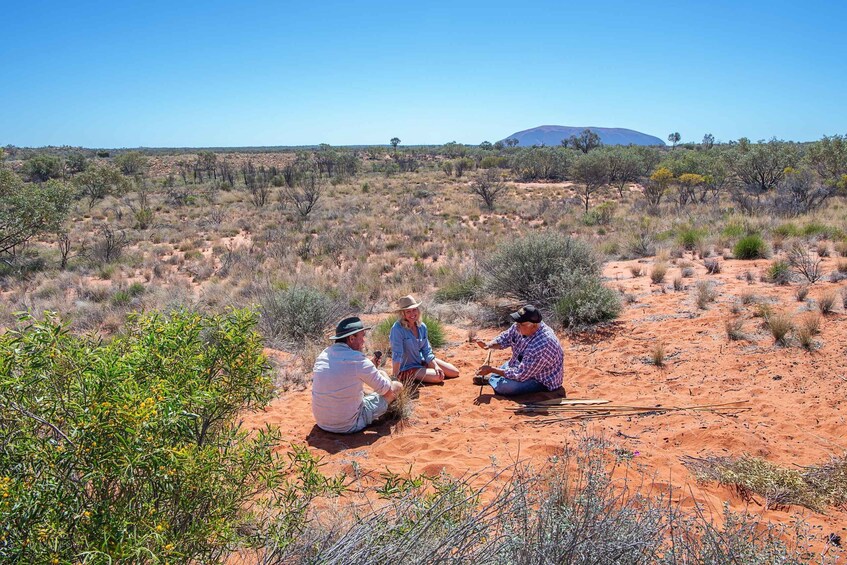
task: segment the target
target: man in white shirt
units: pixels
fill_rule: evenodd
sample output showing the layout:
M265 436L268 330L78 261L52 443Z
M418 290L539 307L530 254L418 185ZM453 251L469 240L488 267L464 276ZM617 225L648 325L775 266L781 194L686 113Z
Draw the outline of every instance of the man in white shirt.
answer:
M349 317L340 322L332 339L335 343L323 351L315 360L312 388L312 409L317 425L325 431L337 433L354 433L363 429L386 412L389 404L403 388L402 383L390 380L384 372L379 370L363 353L366 328L358 317ZM366 395L362 388L363 382L375 391Z

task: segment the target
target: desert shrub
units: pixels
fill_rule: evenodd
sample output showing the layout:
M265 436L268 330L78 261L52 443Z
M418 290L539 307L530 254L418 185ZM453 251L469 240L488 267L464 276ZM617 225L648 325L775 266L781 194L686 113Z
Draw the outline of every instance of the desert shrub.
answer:
M759 234L751 234L740 239L733 248L733 254L735 258L747 260L754 259L765 258L769 255L766 243Z
M660 284L664 282L668 267L666 262L661 261L657 261L653 266L650 272L650 276L652 283L656 284Z
M699 481L714 481L734 488L747 500L751 499L753 494L757 494L765 498L765 508L779 508L794 504L818 511L823 511L829 505L841 505L847 497L847 457L832 458L827 463L792 469L783 468L757 457L744 455L736 458L728 457L685 458L683 462L695 475Z
M635 278L639 277L643 275L643 267L639 264L633 264L629 266L629 269L633 277Z
M706 309L709 303L716 301L716 293L711 282L709 281L698 281L696 285L695 298L696 296L696 303L699 309Z
M441 348L446 345L446 337L443 325L438 319L424 312L420 320L427 326L429 341L433 349Z
M846 312L847 310L847 287L842 287L840 291L841 296L842 300L842 306Z
M708 274L719 274L721 271L721 265L720 261L716 258L710 258L704 260L704 264L706 268Z
M334 298L317 289L305 286L287 288L265 288L255 292L260 314L259 328L267 341L273 346L285 348L300 348L309 340L322 340L326 332L333 327L349 308Z
M665 364L665 360L666 354L664 342L658 341L652 348L650 352L650 360L652 364L658 367L663 367Z
M690 251L696 249L701 243L706 234L704 230L695 228L690 226L683 226L678 232L677 239L680 245L685 249Z
M700 508L686 514L664 497L647 498L629 483L633 480L613 481L611 476L638 455L624 448L614 448L599 438L588 438L569 448L541 471L516 466L508 483L492 482L482 489L472 487L474 477L459 479L384 473L378 492L385 503L366 505L353 522L330 518L315 523L292 544L284 548L267 547L265 563L320 563L328 565L354 563L470 563L489 565L504 563L751 563L803 563L803 552L809 550L806 539L790 549L783 540L788 532L763 523L749 514L734 514L726 510L722 518L713 522Z
M818 308L821 313L825 315L831 314L834 310L837 299L837 294L835 289L824 292L818 299Z
M765 279L769 282L780 285L786 285L792 280L792 271L789 263L783 260L776 260L770 265L765 274Z
M573 328L612 320L619 315L622 307L618 293L602 284L598 278L585 275L571 275L556 281L561 296L554 306L556 317L563 325Z
M814 342L813 338L820 333L821 318L818 313L810 312L801 317L795 330L795 334L800 345L806 349L812 349Z
M823 273L821 268L822 260L818 257L814 257L803 244L798 242L791 246L788 256L789 264L794 272L802 276L810 283L814 283L822 277Z
M435 300L439 302L464 301L471 301L476 297L482 288L483 282L481 275L477 272L456 273L438 288L435 293Z
M495 295L509 298L519 303L532 303L546 313L553 314L554 321L566 325L583 325L615 317L619 311L616 294L604 291L600 282L600 261L590 247L582 241L569 237L551 233L541 233L512 240L500 245L488 260L482 264L486 289ZM589 300L597 300L597 304L588 304Z
M737 317L736 317L725 320L725 328L727 336L730 341L736 341L744 339L745 335L743 331L743 318Z
M798 302L804 302L808 296L809 290L809 285L803 285L798 286L795 289L794 295Z
M776 343L782 345L786 345L789 335L794 328L794 324L791 315L784 311L777 311L765 316L765 321L767 328L771 333L774 338Z
M682 276L678 276L674 278L672 282L674 291L678 292L681 291L685 288L683 281Z
M243 410L263 407L272 396L271 379L253 313L236 310L223 315L206 317L189 312L131 317L125 331L108 342L71 335L58 321L25 319L22 329L0 335L0 386L4 392L0 399L0 490L0 560L19 563L82 562L218 562L235 546L256 543L243 533L254 521L261 507L255 496L285 506L290 528L279 536L290 540L305 521L291 501L308 500L304 490L284 491L290 467L273 453L280 434L266 429L248 438L234 417ZM265 496L275 488L279 498ZM316 482L312 472L309 484L329 484Z

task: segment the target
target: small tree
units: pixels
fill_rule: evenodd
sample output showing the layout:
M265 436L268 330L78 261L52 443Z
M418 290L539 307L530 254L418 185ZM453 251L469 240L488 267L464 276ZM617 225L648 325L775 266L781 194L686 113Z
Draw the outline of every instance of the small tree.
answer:
M710 149L714 146L715 140L714 136L710 133L708 133L703 136L702 147L705 149Z
M323 187L314 173L310 173L302 176L297 182L294 187L287 186L283 187L283 197L290 202L302 219L306 219L316 206L320 198L323 191Z
M73 181L78 190L80 197L87 198L89 212L93 207L95 202L103 199L109 195L121 195L129 189L130 183L121 173L118 169L110 165L92 167L76 176Z
M488 169L474 180L471 185L471 193L479 196L483 201L486 207L489 211L493 211L495 202L499 195L505 190L506 186L501 180L499 173L493 169Z
M595 133L591 129L587 128L581 132L579 136L571 136L568 140L568 144L562 143L566 146L569 145L585 154L596 148L601 146L602 144L599 134Z
M589 209L590 201L591 196L607 185L609 181L608 164L605 156L597 152L585 153L575 160L571 167L571 175L577 183L576 189L587 213Z
M72 191L62 182L53 180L40 184L26 184L11 170L0 168L0 255L14 255L16 247L28 241L33 237L42 233L56 232L67 217L72 198Z
M674 133L669 134L667 139L672 145L672 150L674 149L681 139L681 135L677 132L672 132Z
M511 148L512 147L516 147L520 143L519 139L515 138L509 138L505 140L505 142L506 146Z
M142 176L148 164L148 159L138 151L128 151L115 157L114 163L123 174L127 176Z
M395 156L397 152L397 147L400 143L401 141L398 137L395 137L391 138L390 143L394 150Z
M63 177L63 163L59 158L51 155L38 155L26 161L23 166L22 171L25 177L31 181L40 183L45 182L50 179L57 179Z
M660 167L649 177L649 182L645 184L644 193L649 205L653 206L657 206L661 203L662 198L667 191L674 178L673 174L667 167Z

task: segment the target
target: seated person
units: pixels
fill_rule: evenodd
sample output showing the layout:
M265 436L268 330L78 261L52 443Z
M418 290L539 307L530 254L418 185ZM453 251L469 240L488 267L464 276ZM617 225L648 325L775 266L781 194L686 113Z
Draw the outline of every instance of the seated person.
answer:
M428 338L427 326L421 322L420 303L416 301L411 294L400 299L396 302L398 319L391 328L389 338L392 356L392 373L394 377L402 381L412 380L427 383L440 383L446 378L453 378L458 377L459 373L457 368L451 364L436 358Z
M532 305L527 305L509 315L515 323L507 330L490 342L477 339L476 344L485 349L493 349L497 350L512 347L511 359L499 368L485 365L479 368L473 382L477 385L490 385L498 395L516 395L555 390L563 385L563 349L558 339L550 327L543 323L541 313Z
M366 328L358 317L349 317L340 322L332 339L335 343L321 352L315 361L312 388L312 409L317 425L325 431L337 433L351 433L360 431L386 412L389 404L403 388L402 383L390 380L385 373L377 369L374 363L363 354ZM366 395L363 390L363 382L375 391Z

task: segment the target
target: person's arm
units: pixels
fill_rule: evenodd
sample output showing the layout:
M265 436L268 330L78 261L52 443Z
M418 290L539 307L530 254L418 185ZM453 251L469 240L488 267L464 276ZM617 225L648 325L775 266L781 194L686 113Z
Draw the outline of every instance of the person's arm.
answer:
M495 341L487 342L478 338L475 342L479 347L488 350L488 349L497 350L503 349L503 347Z
M392 382L384 372L380 370L368 359L362 354L361 364L359 368L359 378L373 390L388 399L387 394L393 391Z
M392 363L392 376L396 378L401 370L404 351L403 350L403 341L402 328L397 324L392 326L389 336L389 340L391 349Z
M552 348L546 345L538 347L528 347L523 353L521 362L515 367L510 366L502 371L502 376L520 382L526 381L531 379L536 380L541 376L553 370L558 358Z
M514 323L509 329L503 332L489 342L479 339L477 339L475 343L480 347L487 350L491 349L494 350L500 350L511 347L514 338L513 335L517 331Z

